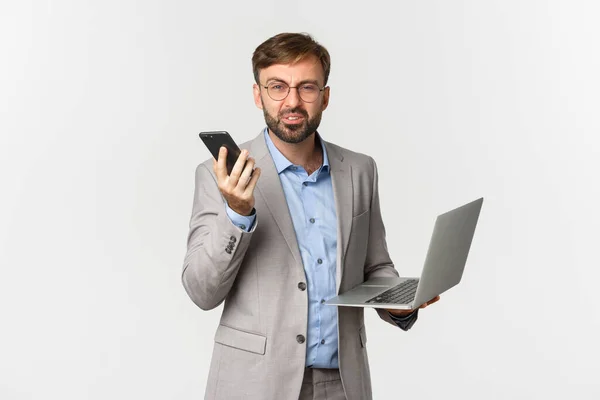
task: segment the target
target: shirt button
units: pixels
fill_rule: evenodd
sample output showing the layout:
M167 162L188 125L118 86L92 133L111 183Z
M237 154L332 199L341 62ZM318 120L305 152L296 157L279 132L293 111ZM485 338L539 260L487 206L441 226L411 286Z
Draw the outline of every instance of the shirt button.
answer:
M322 264L323 262L324 261L320 258L317 260L318 264Z
M298 288L302 291L304 291L306 288L306 284L304 282L300 282L299 284L298 282Z
M305 342L305 337L302 335L297 335L296 339L298 343L302 344L303 343Z
M322 339L321 342L321 344L325 344L325 339Z
M239 226L241 227L240 228L243 230L247 229L245 228L247 227L243 224Z
M325 299L322 299L321 302L321 304L324 304L325 303Z
M313 224L315 223L315 219L314 218L310 218L309 222L310 220L310 223L314 223Z
M305 186L308 186L308 182L303 182L304 187Z

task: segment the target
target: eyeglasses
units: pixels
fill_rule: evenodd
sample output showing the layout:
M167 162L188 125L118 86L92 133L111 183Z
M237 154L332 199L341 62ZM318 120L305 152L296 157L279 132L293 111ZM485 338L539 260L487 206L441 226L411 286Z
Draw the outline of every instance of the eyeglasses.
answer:
M326 87L320 88L315 84L306 83L296 87L291 87L287 84L283 82L272 82L266 86L261 86L266 89L270 98L276 101L284 100L289 94L290 90L293 88L297 89L298 94L302 101L309 103L316 101L320 94Z

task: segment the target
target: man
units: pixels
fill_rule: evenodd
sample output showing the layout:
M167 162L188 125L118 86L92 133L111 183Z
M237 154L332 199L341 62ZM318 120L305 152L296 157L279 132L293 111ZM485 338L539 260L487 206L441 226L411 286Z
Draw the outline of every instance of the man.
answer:
M398 276L387 250L378 197L377 169L373 159L324 141L317 131L322 114L329 104L330 88L326 86L330 69L330 53L308 35L284 33L268 39L255 50L252 60L255 79L253 90L256 107L263 110L267 126L255 139L241 145L242 152L229 176L226 167L226 149L222 148L217 161L209 160L198 166L190 229L182 279L187 293L201 309L210 310L225 302L220 324L217 328L205 399L287 400L297 399L360 400L371 399L371 387L366 347L367 339L362 308L326 306L326 300L346 291L370 278ZM417 319L417 311L378 310L379 315L388 322L407 331ZM437 301L438 297L421 307Z

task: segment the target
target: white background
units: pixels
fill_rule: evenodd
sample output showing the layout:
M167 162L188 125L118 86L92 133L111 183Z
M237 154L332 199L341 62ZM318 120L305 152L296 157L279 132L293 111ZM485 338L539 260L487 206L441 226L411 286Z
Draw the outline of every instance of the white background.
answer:
M378 163L383 214L392 256L403 275L419 275L436 215L483 195L485 201L462 283L421 314L418 324L407 334L379 320L374 312L367 312L368 344L375 399L530 399L600 399L599 367L600 353L599 268L600 72L600 3L592 1L505 1L285 2L261 0L235 3L212 1L1 1L0 5L0 398L4 400L39 399L202 399L220 309L204 313L189 300L180 282L196 165L210 156L196 135L201 130L228 130L239 143L257 135L265 123L252 101L251 53L260 42L281 31L308 31L332 52L331 101L320 130L326 140L372 155Z

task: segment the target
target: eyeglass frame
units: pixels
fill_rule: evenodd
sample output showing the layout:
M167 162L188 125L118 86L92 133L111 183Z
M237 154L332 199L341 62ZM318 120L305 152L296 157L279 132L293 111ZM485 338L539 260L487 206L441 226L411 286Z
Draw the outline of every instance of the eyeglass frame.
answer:
M258 86L267 89L267 93L270 98L274 101L282 101L286 99L291 91L292 88L296 89L297 91L298 96L303 102L308 103L314 103L318 98L321 92L323 92L328 86L319 87L316 83L315 85L319 89L319 93L315 99L315 100L308 102L310 101L305 101L300 94L299 89L298 91L299 86L294 87L290 86L285 82L278 80L274 82L279 82L288 86L288 90L286 95L281 99L279 100L273 99L269 92L269 86L264 86L261 84ZM306 83L315 84L312 82L303 82L305 83L301 83L301 85Z

